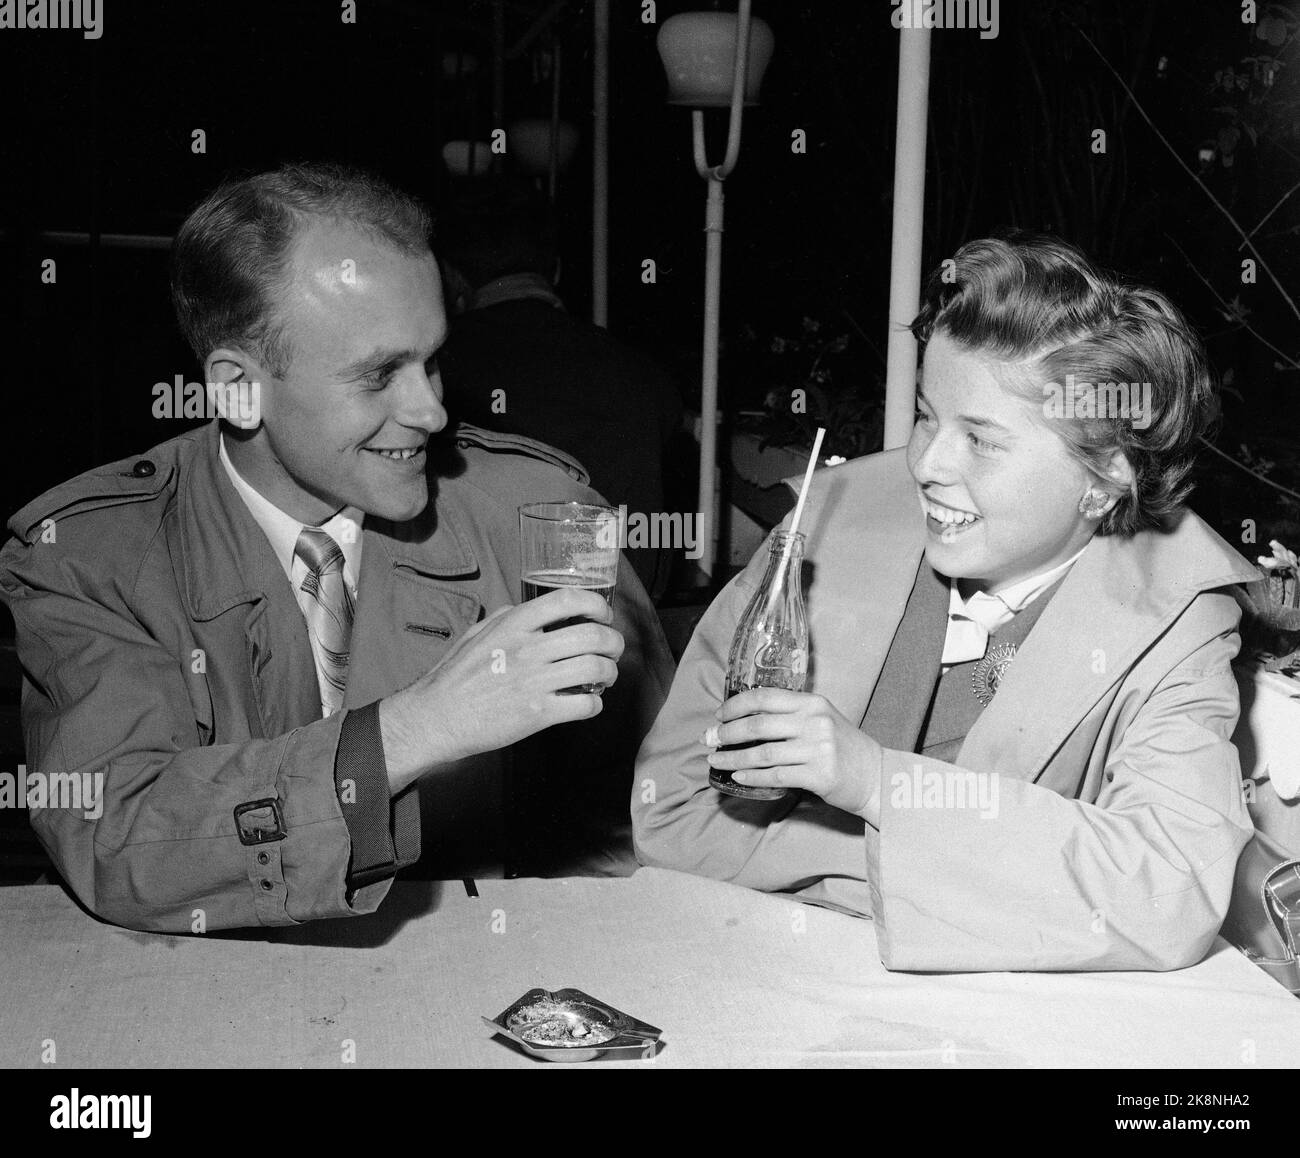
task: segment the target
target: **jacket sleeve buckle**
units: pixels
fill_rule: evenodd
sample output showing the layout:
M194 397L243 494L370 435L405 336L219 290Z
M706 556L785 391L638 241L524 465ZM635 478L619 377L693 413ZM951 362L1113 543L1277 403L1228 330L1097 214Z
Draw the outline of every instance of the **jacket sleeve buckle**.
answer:
M272 797L242 803L234 808L234 816L240 841L244 845L249 846L281 840L287 837L280 802Z

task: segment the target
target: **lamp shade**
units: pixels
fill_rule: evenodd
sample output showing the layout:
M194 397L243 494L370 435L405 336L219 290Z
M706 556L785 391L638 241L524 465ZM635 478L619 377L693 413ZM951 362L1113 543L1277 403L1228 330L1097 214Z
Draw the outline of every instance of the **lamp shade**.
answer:
M480 141L454 140L446 143L442 149L442 158L450 173L458 177L465 177L471 175L471 148L472 146L473 175L480 176L488 172L492 159L491 147L488 142Z
M736 13L694 12L672 16L662 24L657 39L658 49L668 77L670 104L697 107L726 107L731 103L739 18ZM751 27L744 99L746 105L756 105L763 76L772 57L775 41L770 26L760 18L753 17Z
M549 119L536 118L520 120L509 126L507 132L508 148L519 171L531 176L544 174L549 171L551 142L551 123ZM579 133L576 126L566 121L560 121L558 132L558 166L561 171L565 170L573 160L579 142Z
M442 74L445 80L455 79L459 76L468 76L474 74L478 71L478 58L474 54L455 51L444 51L442 58Z

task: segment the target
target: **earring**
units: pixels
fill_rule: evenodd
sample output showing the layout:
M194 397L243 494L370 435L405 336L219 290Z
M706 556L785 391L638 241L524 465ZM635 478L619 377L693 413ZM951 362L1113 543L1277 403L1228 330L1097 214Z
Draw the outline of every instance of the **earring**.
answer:
M1110 497L1102 492L1096 492L1089 489L1080 501L1078 509L1080 513L1089 518L1100 518L1110 505Z

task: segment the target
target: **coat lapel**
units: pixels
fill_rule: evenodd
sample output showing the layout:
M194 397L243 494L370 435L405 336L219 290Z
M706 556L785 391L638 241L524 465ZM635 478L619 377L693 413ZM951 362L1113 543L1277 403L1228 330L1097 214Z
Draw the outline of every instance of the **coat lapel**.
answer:
M1037 780L1065 739L1199 593L1258 578L1252 567L1189 511L1169 533L1143 532L1129 539L1095 536L1068 574L1008 669L996 696L968 733L956 763ZM901 448L816 474L804 517L813 569L806 585L815 691L827 697L849 720L861 720L901 620L924 550L924 521L915 497L915 489ZM786 480L796 490L802 479Z
M424 514L410 523L396 524L367 517L345 704L347 708L363 706L413 682L441 660L453 642L481 618L482 604L472 581L479 577L479 565L468 538L456 523L447 503L441 511L432 498Z
M809 540L808 556L814 560L805 587L810 629L810 685L856 724L861 720L906 606L923 552L923 526L901 449L862 460L866 469L856 472L831 470L818 475L802 520ZM899 517L908 510L918 513L916 518Z
M232 485L219 459L219 423L195 433L200 445L180 499L182 569L189 612L201 624L229 615L239 619L244 657L222 656L222 663L245 663L263 737L277 736L321 717L319 688L306 625L291 586L266 537ZM470 581L480 576L470 538L448 509L440 512L432 498L423 516L400 525L367 517L344 707L362 707L412 682L436 663L454 640L480 618L482 604Z
M197 435L202 441L180 498L182 568L190 613L196 621L207 622L232 614L241 622L246 662L264 738L275 737L320 717L320 696L306 626L290 584L264 533L234 488L219 460L219 424L215 421Z
M1173 532L1141 532L1128 540L1096 535L1070 571L1004 675L997 694L969 732L956 761L964 766L993 769L1034 781L1041 777L1056 750L1094 707L1180 615L1199 592L1249 580L1255 573L1198 518L1188 511Z

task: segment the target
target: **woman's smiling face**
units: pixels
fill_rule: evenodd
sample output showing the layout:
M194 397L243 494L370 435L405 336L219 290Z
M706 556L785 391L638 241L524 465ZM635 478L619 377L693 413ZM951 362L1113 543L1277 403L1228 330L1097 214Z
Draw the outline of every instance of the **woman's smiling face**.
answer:
M917 403L917 417L907 450L907 465L916 482L927 525L926 559L942 575L970 580L973 586L991 593L1059 565L1077 553L1096 531L1097 521L1080 514L1079 501L1097 480L1070 454L1040 409L1004 389L996 375L1005 372L993 358L963 349L937 330L926 348Z

